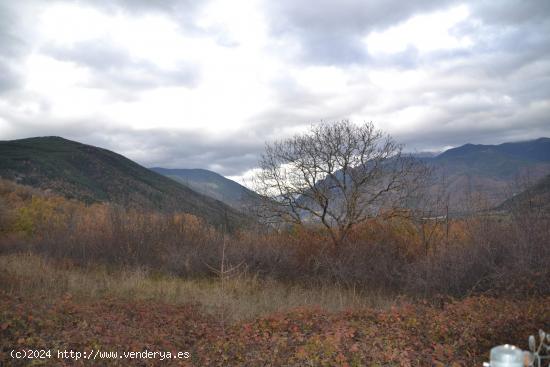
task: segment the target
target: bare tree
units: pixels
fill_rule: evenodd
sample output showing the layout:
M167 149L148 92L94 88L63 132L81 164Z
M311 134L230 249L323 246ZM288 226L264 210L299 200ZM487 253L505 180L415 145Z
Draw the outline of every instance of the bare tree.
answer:
M220 281L219 297L220 299L220 309L219 318L223 335L225 336L226 327L228 316L228 308L226 286L228 278L238 274L238 271L244 263L244 259L239 265L229 266L226 259L227 241L227 236L224 229L222 240L222 248L219 268L216 268L206 263L204 263L213 273L217 275Z
M410 218L416 227L421 237L422 243L427 256L430 250L437 250L431 247L437 243L442 243L441 238L437 238L438 230L443 223L444 227L445 244L449 244L449 226L450 187L446 177L445 172L437 172L430 171L420 188L415 195L415 204L411 205Z
M8 208L4 201L4 200L1 196L0 199L0 234L8 229L9 215Z
M332 123L324 123L312 126L307 133L296 135L290 138L267 145L260 161L260 169L254 180L256 190L264 197L261 213L263 221L291 223L302 225L309 223L321 223L328 231L336 247L341 244L354 226L379 213L393 213L402 207L404 200L412 195L425 173L418 161L409 156L402 154L402 148L391 137L376 129L372 123L357 125L347 121Z

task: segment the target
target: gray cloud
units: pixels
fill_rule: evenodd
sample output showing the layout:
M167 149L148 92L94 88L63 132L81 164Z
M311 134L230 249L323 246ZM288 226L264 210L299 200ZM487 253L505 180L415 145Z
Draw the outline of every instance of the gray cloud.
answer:
M192 131L132 128L130 120L125 124L114 124L105 116L90 111L87 117L79 121L55 120L50 116L48 101L23 91L24 77L18 67L32 47L32 41L24 31L28 25L19 18L23 3L44 3L29 0L18 2L0 2L0 140L45 135L58 135L116 151L146 166L160 166L172 168L208 168L226 175L238 175L255 166L266 141L283 137L294 129L324 120L331 121L356 117L373 122L383 129L392 126L391 133L410 150L438 149L468 143L498 143L550 135L550 1L489 0L467 1L472 16L451 30L454 35L471 38L473 45L469 48L421 53L412 46L397 54L377 55L369 54L362 40L370 31L382 31L417 14L446 9L460 3L456 1L347 0L339 1L264 1L262 5L272 38L267 45L273 55L287 62L277 76L268 82L271 103L246 121L243 130L213 137L198 127ZM105 39L77 43L71 46L43 45L33 51L89 68L93 78L87 86L109 91L115 101L131 99L141 90L166 86L198 87L208 71L201 66L185 62L172 69L163 69L147 61L133 58ZM196 17L204 3L195 1L105 0L75 0L70 3L95 7L105 12L136 14L158 13L175 20L184 34L212 39L225 47L235 47L239 43L219 29L204 29L196 24ZM330 65L351 76L345 91L323 92L309 89L299 82L292 71L319 65ZM381 88L369 79L368 72L381 69L399 72L421 70L426 72L426 79L409 88L404 88L399 81ZM412 127L390 120L394 114L412 108L427 110ZM28 114L19 107L29 101L39 106L38 114ZM277 49L283 40L298 48Z
M209 33L195 23L196 16L203 8L209 4L211 0L203 0L199 1L191 0L68 0L71 2L88 6L92 6L109 13L123 12L132 16L142 14L156 13L168 16L177 22L178 27L188 33L200 34ZM67 2L67 0L55 0L61 2Z
M5 92L12 90L19 86L21 81L21 77L11 66L9 61L4 60L0 60L0 95Z
M39 122L10 116L5 132L0 139L7 140L23 138L34 136L58 136L111 150L134 160L147 167L158 166L168 168L202 168L211 169L223 175L238 175L256 165L258 157L264 147L263 139L258 139L257 131L250 131L245 134L239 132L219 138L212 137L204 132L173 130L157 128L145 129L136 129L129 126L116 126L93 115L90 119L75 121L53 121L46 119Z
M0 3L0 94L16 89L21 83L22 79L21 75L15 66L17 65L16 61L25 53L25 43L17 32L18 26L17 18L15 9L9 3Z
M96 87L130 89L132 90L171 86L183 86L192 87L198 83L200 75L200 67L191 63L181 63L175 68L171 70L162 69L148 61L135 59L107 40L98 39L77 43L69 47L62 47L54 45L50 45L44 48L43 52L62 61L69 61L88 68L94 73L94 80L91 86Z
M544 136L548 138L550 124L548 117L550 106L533 109L526 109L521 111L491 114L486 111L475 114L470 114L462 119L458 115L446 116L444 125L441 118L426 119L425 124L429 126L429 130L420 129L404 134L395 134L396 138L406 146L407 150L413 151L434 150L440 150L446 146L458 146L466 143L483 144L497 144L507 142L528 140ZM528 128L526 129L524 121L528 121Z
M474 10L475 14L478 14L483 20L486 23L501 25L515 25L530 24L538 22L547 22L550 14L550 3L546 1L532 0L504 0L497 2L489 0L481 0L468 3Z
M104 11L109 11L113 12L122 10L128 13L135 14L152 12L153 11L165 13L176 17L181 20L192 20L197 11L203 7L209 1L177 0L73 0L68 2L92 6L102 9ZM58 0L56 1L67 2L63 0Z
M323 64L343 64L364 63L369 61L369 56L361 39L371 31L382 29L406 19L415 14L448 6L456 1L424 0L414 1L386 0L351 0L337 1L325 0L317 1L313 0L307 1L282 0L266 2L267 11L270 15L270 26L273 33L279 37L289 37L297 40L302 48L299 57L308 63Z

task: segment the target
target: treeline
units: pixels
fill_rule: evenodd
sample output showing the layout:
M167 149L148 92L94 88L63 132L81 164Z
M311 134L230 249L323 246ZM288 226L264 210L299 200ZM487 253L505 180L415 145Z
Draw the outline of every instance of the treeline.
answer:
M219 268L223 260L225 268L241 265L237 271L247 275L310 284L331 283L394 294L405 294L416 297L431 297L438 295L457 297L485 293L514 296L533 295L549 295L550 264L550 219L546 216L527 212L516 215L483 215L446 221L420 220L402 216L385 219L372 219L356 227L339 247L335 247L328 233L321 228L311 229L292 227L281 230L268 230L264 227L237 231L229 234L208 225L197 217L187 214L163 214L130 210L107 204L86 205L15 184L0 179L0 253L29 251L60 259L66 259L81 265L98 264L114 266L146 267L155 271L189 277L215 276L213 269Z

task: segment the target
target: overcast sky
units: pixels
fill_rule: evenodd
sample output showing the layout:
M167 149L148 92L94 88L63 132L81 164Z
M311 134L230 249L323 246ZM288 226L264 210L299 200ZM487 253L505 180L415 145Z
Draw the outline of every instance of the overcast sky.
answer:
M177 168L206 168L237 179L255 166L265 142L305 130L311 123L348 119L355 122L372 121L412 150L438 150L467 143L495 143L550 136L550 1L477 0L468 2L433 0L406 1L398 0L276 0L203 1L107 0L58 1L54 0L0 0L0 140L49 135L57 135L114 150L144 165Z

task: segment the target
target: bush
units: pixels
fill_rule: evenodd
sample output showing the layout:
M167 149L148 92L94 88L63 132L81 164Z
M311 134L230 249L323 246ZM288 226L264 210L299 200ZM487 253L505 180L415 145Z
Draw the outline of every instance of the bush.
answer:
M550 285L545 280L550 279L550 253L547 248L550 238L550 218L528 212L512 216L494 215L480 215L451 221L447 227L442 223L433 223L431 230L434 234L428 247L415 222L406 218L374 219L355 227L337 250L333 245L330 235L321 228L292 227L277 231L261 227L224 234L190 214L164 214L131 210L106 204L87 206L77 202L35 192L0 181L0 218L4 231L0 251L30 250L55 258L68 258L80 264L100 263L112 266L127 266L146 267L160 272L189 277L213 276L212 268L219 268L222 257L222 246L226 244L225 259L229 267L242 263L242 271L260 277L309 283L335 283L352 288L360 288L394 294L404 293L416 297L432 297L439 294L461 297L475 293L485 293L513 295L550 295Z

